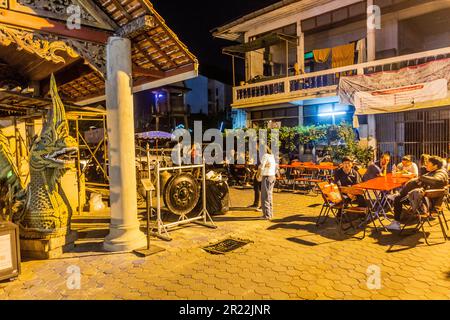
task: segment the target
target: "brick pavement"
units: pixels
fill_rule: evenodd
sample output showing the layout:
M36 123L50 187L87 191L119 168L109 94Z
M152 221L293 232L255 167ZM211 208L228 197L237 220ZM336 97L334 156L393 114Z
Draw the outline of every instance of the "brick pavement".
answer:
M286 193L275 193L275 219L270 222L257 219L260 213L241 209L252 202L252 191L231 189L233 211L224 216L214 218L219 228L215 230L196 225L191 225L172 232L173 242L166 242L152 238L152 243L165 248L164 252L145 258L140 258L131 253L109 254L101 251L101 235L107 231L107 225L99 223L92 226L96 231L98 244L91 243L85 248L91 248L89 252L66 253L62 258L48 261L27 261L22 263L22 273L18 280L0 283L0 299L244 299L450 299L450 242L429 247L418 234L406 238L384 232L380 235L370 234L362 241L337 235L332 219L317 230L314 223L320 209L318 197ZM210 255L200 248L228 236L252 240L251 244L225 255ZM367 289L368 271L369 266L379 268L381 275L381 289ZM71 276L66 269L71 266L79 267L81 272L81 289L69 289L67 284ZM435 226L432 231L430 241L441 242L439 227ZM86 244L84 240L76 251L81 251Z

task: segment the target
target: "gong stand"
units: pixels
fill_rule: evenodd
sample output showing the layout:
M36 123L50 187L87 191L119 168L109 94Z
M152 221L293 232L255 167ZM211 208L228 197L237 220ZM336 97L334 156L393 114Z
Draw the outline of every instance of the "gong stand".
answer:
M185 224L194 223L211 228L217 228L207 210L206 205L206 173L205 164L180 166L176 167L160 167L160 163L158 162L156 167L157 185L156 191L157 199L157 232L153 234L159 238L168 241L172 240L168 233L169 229ZM164 223L161 216L161 191L161 181L160 176L162 172L167 172L176 171L180 174L183 170L192 169L202 168L202 208L200 213L196 217L190 218L183 214L180 217L178 221L170 223Z

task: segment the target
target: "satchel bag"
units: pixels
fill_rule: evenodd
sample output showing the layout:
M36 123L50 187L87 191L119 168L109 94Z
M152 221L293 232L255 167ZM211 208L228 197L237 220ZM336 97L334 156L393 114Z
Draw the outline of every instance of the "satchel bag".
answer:
M256 176L255 177L258 182L262 182L262 177L263 179L262 174L262 169L260 168L259 167L256 173Z

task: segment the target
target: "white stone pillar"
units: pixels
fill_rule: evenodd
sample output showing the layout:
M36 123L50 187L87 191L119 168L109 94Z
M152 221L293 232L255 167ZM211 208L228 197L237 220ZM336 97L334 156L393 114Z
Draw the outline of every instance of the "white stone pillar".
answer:
M374 1L372 0L368 0L367 3L367 56L368 62L376 60L376 29L374 23L373 15L373 11L368 9L374 8L373 7Z
M131 44L129 39L118 37L109 37L107 47L107 65L106 98L108 130L110 189L111 215L110 232L103 243L106 251L127 251L144 247L146 243L146 237L139 229L139 222L137 216L136 172L135 163L134 115L132 88Z

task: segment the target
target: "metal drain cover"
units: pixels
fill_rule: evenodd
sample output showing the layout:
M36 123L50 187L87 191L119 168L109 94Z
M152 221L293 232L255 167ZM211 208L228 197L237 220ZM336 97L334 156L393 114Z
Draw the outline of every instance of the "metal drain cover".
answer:
M230 238L223 240L215 244L206 246L207 247L203 247L203 250L207 251L208 253L215 254L225 254L225 253L233 251L246 245L253 242L253 241L249 240L237 239Z

